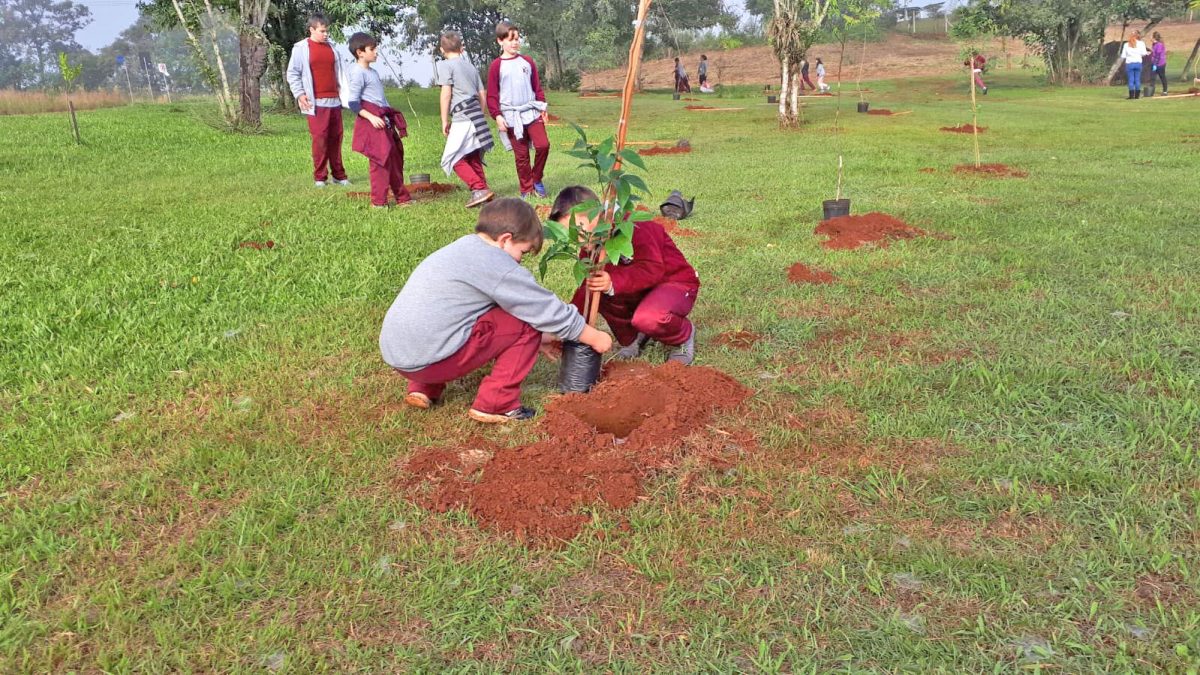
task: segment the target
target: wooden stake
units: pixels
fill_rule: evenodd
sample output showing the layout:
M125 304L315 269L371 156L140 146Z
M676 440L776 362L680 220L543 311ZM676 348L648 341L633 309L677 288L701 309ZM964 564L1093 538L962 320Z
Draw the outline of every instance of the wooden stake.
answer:
M978 134L976 89L974 72L975 56L971 54L968 69L968 74L970 78L971 96L973 118L972 118L975 167L980 167L981 163Z
M76 114L72 101L68 98L68 105L71 123L76 143L78 144L82 144L81 137L77 121Z

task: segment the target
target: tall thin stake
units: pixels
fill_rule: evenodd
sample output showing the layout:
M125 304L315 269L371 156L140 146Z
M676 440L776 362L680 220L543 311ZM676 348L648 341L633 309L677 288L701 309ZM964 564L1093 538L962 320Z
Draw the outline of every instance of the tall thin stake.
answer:
M978 134L978 111L976 95L976 86L974 72L975 56L970 56L970 64L968 68L968 75L970 79L972 110L973 115L972 120L972 130L974 146L974 159L976 168L980 167L981 163L981 159Z

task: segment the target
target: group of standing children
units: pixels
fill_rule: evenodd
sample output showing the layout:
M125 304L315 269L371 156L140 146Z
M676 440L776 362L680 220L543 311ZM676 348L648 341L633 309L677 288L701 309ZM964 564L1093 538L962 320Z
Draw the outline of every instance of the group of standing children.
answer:
M441 34L438 47L445 58L437 64L437 85L441 87L440 109L445 147L440 165L447 174L455 173L471 191L466 207L477 207L495 198L484 173L484 154L495 145L483 111L494 117L503 145L514 153L522 199L548 197L542 178L549 151L549 143L545 127L547 106L535 62L520 53L520 31L514 24L502 20L496 27L496 40L503 53L491 63L486 88L476 69L463 52L462 35L452 31ZM287 81L301 111L307 116L312 145L314 186L323 189L331 178L335 184L350 185L341 156L343 132L341 108L348 107L355 115L352 149L368 157L372 207L388 208L390 192L398 206L409 206L413 199L403 184L405 117L388 103L381 78L371 66L377 59L378 40L366 33L354 33L347 44L355 63L346 65L329 39L329 22L323 15L315 14L308 20L309 37L294 45L287 69Z

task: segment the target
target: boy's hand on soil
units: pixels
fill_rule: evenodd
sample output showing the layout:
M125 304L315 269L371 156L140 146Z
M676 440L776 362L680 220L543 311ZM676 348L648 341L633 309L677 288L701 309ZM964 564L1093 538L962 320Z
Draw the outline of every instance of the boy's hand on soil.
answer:
M603 354L610 350L612 346L612 337L607 333L590 326L585 326L584 330L580 337L579 341L589 346L598 353Z
M607 293L612 287L612 283L610 275L604 271L598 271L587 279L587 286L589 291L596 292Z

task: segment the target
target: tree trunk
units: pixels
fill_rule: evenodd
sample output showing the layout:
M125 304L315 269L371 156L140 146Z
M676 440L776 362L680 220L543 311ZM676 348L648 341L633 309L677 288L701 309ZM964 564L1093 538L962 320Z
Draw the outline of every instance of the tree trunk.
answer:
M790 126L788 114L788 106L791 78L788 60L785 58L781 60L781 82L778 103L778 120L781 127L785 127Z
M1187 73L1193 66L1196 61L1198 54L1200 54L1200 38L1198 38L1183 68L1180 72L1180 81L1185 81L1187 78Z
M558 76L561 82L565 74L565 67L562 58L560 43L558 38L555 35L551 40L551 44L553 49L555 66L556 67Z
M261 30L249 26L243 25L239 31L239 56L240 70L239 92L240 102L240 124L250 129L257 129L261 127L261 79L266 69L267 41Z

